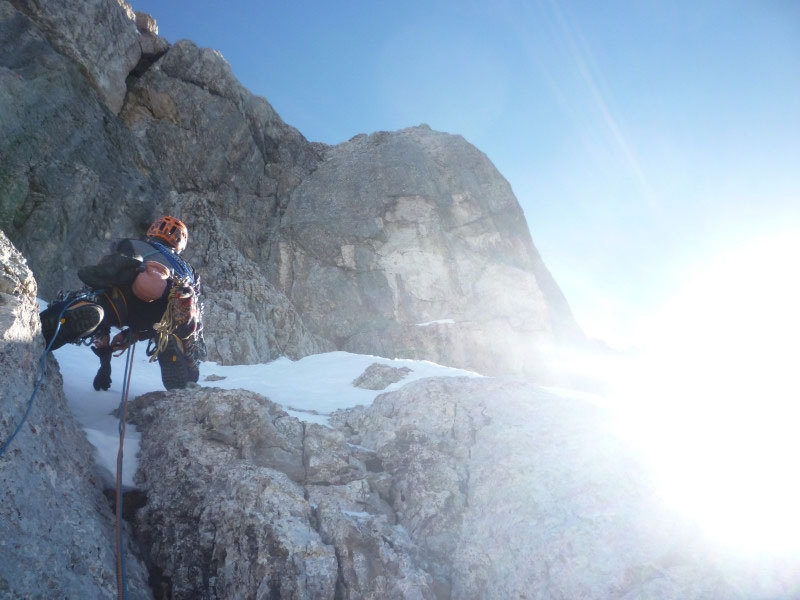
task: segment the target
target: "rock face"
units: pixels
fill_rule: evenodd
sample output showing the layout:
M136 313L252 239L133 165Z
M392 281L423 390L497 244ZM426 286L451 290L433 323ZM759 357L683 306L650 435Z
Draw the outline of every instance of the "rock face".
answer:
M150 69L132 84L121 118L128 128L151 149L167 187L173 190L161 204L161 211L190 216L190 244L186 256L202 272L207 298L207 322L213 340L210 359L228 363L265 362L283 355L295 358L334 348L331 343L309 332L289 301L268 282L263 272L269 253L268 235L277 222L282 196L310 171L317 158L316 150L294 129L285 124L264 99L254 97L234 79L230 67L219 54L186 41L178 43Z
M140 235L159 213L173 213L186 221L191 231L186 257L199 270L205 282L209 359L227 363L264 362L283 355L295 358L331 349L420 358L486 372L541 375L543 345L580 337L564 299L535 250L519 206L508 185L483 154L459 137L417 127L397 132L360 135L336 148L308 142L297 130L283 122L267 101L243 89L220 53L183 41L171 45L158 35L156 20L117 0L0 1L0 224L29 260L45 298L80 285L74 273L79 266L96 262L110 240Z
M58 52L48 40L69 33L47 29L59 20L49 18L49 12L39 16L45 22L40 26L4 0L0 4L0 151L0 225L29 261L45 297L53 297L58 290L79 288L74 266L94 262L111 239L122 237L140 228L150 217L157 199L163 192L159 183L149 176L143 149L102 101L86 74L88 67ZM42 3L27 3L31 12ZM78 35L76 43L90 41ZM96 35L89 37L99 43Z
M278 155L291 150L293 144L268 137L284 135L312 147L293 130L283 125L268 105L246 93L232 78L228 65L218 54L181 43L163 60L167 72L177 71L181 76L170 77L155 67L150 77L158 80L151 91L137 91L136 83L148 62L166 51L163 40L146 31L138 35L151 40L152 51L144 54L129 78L134 88L121 120L98 98L93 79L84 75L87 65L72 58L91 54L91 48L62 55L49 42L56 34L47 29L60 20L28 3L29 15L0 0L0 175L0 222L31 262L46 298L52 298L59 289L78 289L77 266L95 263L112 239L140 235L157 213L174 211L187 219L192 231L188 259L197 267L205 281L209 359L224 362L264 362L281 355L296 358L333 347L307 330L289 301L269 283L255 262L253 250L265 246L257 222L259 209L266 214L275 206L275 190L298 179L274 167L275 178L263 174L267 168L263 162L240 163L233 147L245 147L244 153L260 154L257 143ZM197 130L185 130L164 116L177 101L187 122L202 114ZM108 33L100 29L88 38L75 37L74 44L99 44ZM153 111L157 118L149 136L137 110ZM229 159L245 173L236 180L227 169ZM219 138L234 132L228 148L218 144ZM217 95L218 89L232 89L224 101ZM138 103L142 95L154 106ZM209 132L210 122L221 127ZM159 93L161 83L170 91Z
M99 484L101 480L94 472L93 449L76 423L66 404L57 363L48 356L46 375L34 398L30 412L22 427L0 458L0 597L13 599L32 598L110 598L116 594L116 576L114 519ZM22 421L40 373L40 360L44 349L40 335L35 281L23 258L0 230L0 401L0 444L5 444ZM133 551L127 548L128 597L140 599L152 598L147 582L147 573Z
M133 516L127 540L137 542L126 549L129 598L424 599L430 600L620 598L744 599L793 597L800 582L786 567L751 573L727 558L711 555L691 526L661 506L638 461L612 431L609 414L586 402L553 395L529 384L493 378L422 379L378 397L372 405L333 413L330 427L301 422L264 397L247 391L204 388L147 394L133 401L128 416L141 432L141 454L135 480L143 501ZM48 358L49 371L21 430L0 459L0 596L4 598L113 598L115 587L113 518L93 472L91 447L68 411L55 361ZM35 281L23 258L0 232L0 442L8 439L24 414L43 346L38 329Z
M155 392L137 399L130 413L143 435L137 481L149 500L137 514L136 531L152 564L159 566L157 595L176 598L262 597L289 598L505 599L510 598L644 598L725 599L759 597L755 589L737 583L735 573L710 560L691 527L659 506L638 463L612 433L605 413L585 403L554 396L527 385L492 379L445 378L421 380L379 397L373 405L336 413L332 429L297 421L268 400L250 392L197 389L171 394ZM768 592L780 598L790 589L775 587Z
M125 0L90 0L79 2L68 0L50 0L46 2L36 2L32 0L14 0L15 8L33 18L50 45L60 53L84 67L87 81L95 88L105 106L114 113L118 113L122 106L126 93L126 79L142 57L142 51L133 11Z
M577 336L577 329L564 299L533 246L523 214L509 186L485 156L459 136L437 133L424 126L391 133L364 134L329 150L317 168L294 190L282 220L272 269L277 286L290 298L312 329L348 351L421 358L490 373L527 370L520 357L533 358L544 343Z
M95 262L110 240L142 234L155 215L169 212L188 221L191 239L186 256L204 278L209 359L229 363L257 362L335 349L422 358L480 370L541 376L543 346L580 337L565 301L537 254L512 190L484 155L460 138L421 127L357 137L334 148L310 142L237 82L221 54L184 41L171 45L158 35L157 23L120 0L0 0L0 441L5 442L25 416L42 352L35 296L78 287L76 267ZM768 572L755 585L724 562L710 560L691 528L656 504L649 483L629 451L609 432L606 413L583 402L552 395L531 385L499 379L421 380L379 397L373 405L336 413L328 427L300 422L257 394L208 388L146 394L132 404L131 419L142 431L140 466L135 478L144 501L133 517L127 566L129 597L156 598L366 599L785 598L798 590L793 577ZM91 447L67 409L56 362L47 357L48 372L21 430L0 459L0 598L108 598L115 594L113 519L94 472ZM377 388L403 373L367 371L358 385Z
M430 578L416 567L406 550L416 548L406 533L384 513L380 496L369 488L366 465L349 449L342 435L319 426L300 423L263 397L247 392L205 389L169 395L158 392L138 398L130 416L144 432L137 482L149 499L137 516L138 538L157 567L156 591L174 599L229 598L249 597L294 599L347 597L354 598L387 598L434 597L427 591ZM366 506L378 507L375 515L364 512Z

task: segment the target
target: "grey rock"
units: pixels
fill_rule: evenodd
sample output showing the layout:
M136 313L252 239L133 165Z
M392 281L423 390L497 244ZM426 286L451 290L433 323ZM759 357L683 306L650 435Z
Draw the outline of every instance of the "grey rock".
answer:
M613 432L608 412L582 401L556 396L522 382L485 378L437 378L418 381L378 397L373 405L336 412L331 418L332 429L298 422L268 400L250 392L207 388L170 393L155 392L136 399L130 416L142 432L142 453L136 479L149 500L137 515L137 534L166 593L176 598L250 597L269 593L276 597L439 599L572 598L639 598L736 599L789 596L779 572L764 573L771 585L741 577L736 564L712 555L691 522L661 506L645 471L631 450Z
M54 48L80 65L88 80L97 91L105 105L114 113L118 113L122 106L126 93L126 79L139 61L142 53L133 11L128 3L123 0L87 0L79 2L72 0L50 0L46 2L36 2L32 0L15 0L14 6L27 15L35 22Z
M322 163L295 189L282 219L271 274L276 285L288 296L312 330L348 351L425 359L488 373L509 371L534 375L541 368L542 348L553 341L580 337L566 303L533 246L522 211L510 188L487 158L462 138L418 127L396 132L360 136L328 150Z
M357 378L353 382L353 386L373 390L382 390L392 384L402 380L412 370L406 367L393 367L379 363L373 363Z
M420 127L360 136L332 148L310 142L280 118L268 102L245 91L220 53L183 41L173 45L159 37L156 22L116 0L0 0L0 224L28 261L0 237L0 436L9 436L24 409L42 347L38 338L33 271L43 296L78 287L76 267L94 262L112 239L141 234L158 213L175 213L191 226L187 257L204 278L210 359L222 362L262 362L282 355L294 358L335 348L379 355L417 357L483 371L541 377L545 345L581 339L567 305L533 245L522 212L507 183L484 155L461 138ZM136 479L148 501L137 512L134 527L159 597L356 598L702 598L789 597L791 590L778 584L754 588L732 575L731 564L709 559L691 526L654 504L652 489L635 458L610 434L603 410L517 382L489 378L419 381L379 397L373 405L334 414L331 428L301 423L258 394L204 388L146 395L132 404L131 419L142 431L142 453ZM112 520L92 469L92 450L67 410L55 362L47 359L50 370L23 430L0 461L0 596L25 597L110 597L114 590ZM129 561L131 597L150 597L142 563Z
M542 376L544 344L580 337L565 302L533 246L522 212L508 185L483 154L460 138L420 128L357 137L334 148L310 142L283 121L268 102L243 88L220 53L183 40L172 45L158 35L154 18L113 0L37 2L0 0L0 223L28 259L46 299L60 290L81 287L75 275L78 266L94 263L112 239L141 235L157 214L174 213L191 227L187 256L205 280L209 359L224 363L254 363L336 349L426 359L489 373L504 372Z
M341 433L318 426L302 424L263 397L239 390L200 389L168 394L157 392L137 398L129 414L142 433L140 464L135 479L147 496L147 504L137 513L137 536L152 561L158 582L156 592L175 598L260 597L293 598L434 598L428 589L430 578L412 559L418 548L386 512L364 513L365 509L383 506L367 480L366 468L350 450Z
M288 598L333 597L324 590L332 590L337 575L333 549L320 542L311 524L312 516L301 487L291 479L303 478L302 447L302 426L264 398L252 394L200 389L169 394L157 392L140 397L131 407L131 419L143 432L140 463L135 479L147 496L147 503L137 514L137 537L147 550L154 576L156 595L167 594L169 598L272 597Z
M207 303L209 359L226 364L265 362L284 355L294 359L334 348L333 344L309 331L287 298L267 280L262 265L269 260L269 234L278 224L281 199L308 172L316 159L316 150L293 128L286 125L264 99L254 97L236 81L226 60L218 53L183 40L176 44L133 84L120 118L151 149L161 174L174 191L161 200L160 210L183 216L190 225L190 242L185 256L201 270L206 295L215 300Z
M433 578L420 567L418 560L420 552L404 528L391 522L385 515L375 515L368 512L347 509L339 502L328 500L320 504L317 512L320 524L320 533L323 539L330 540L337 549L339 576L337 587L337 598L432 600L437 598L433 585Z
M223 227L213 210L226 204L215 193L167 193L170 171L133 132L101 105L79 65L57 52L33 21L4 1L0 1L0 113L0 225L8 229L31 264L45 298L53 298L59 289L76 289L82 286L76 275L77 267L95 263L113 239L141 235L156 214L174 210L181 216L188 214L191 231L188 259L196 265L206 283L206 338L209 343L209 359L221 362L264 362L283 355L296 358L333 348L332 344L309 332L287 299L266 281L254 259L264 244L259 230L239 225L253 223L255 190L240 200L235 222ZM252 105L252 121L271 114L274 120L254 126L260 143L284 147L275 140L267 141L267 132L281 131L278 117L266 106L247 98L242 105ZM276 191L280 184L262 175L253 179L255 188ZM245 133L250 130L245 116L238 113ZM267 214L276 201L261 202ZM287 127L288 135L302 141L301 136ZM201 89L177 79L175 85ZM263 163L252 167L256 172L264 173ZM281 180L281 170L277 166L271 171ZM229 67L219 66L218 72L229 73ZM187 106L197 100L189 94ZM233 201L224 212L231 215ZM207 132L201 130L197 134L201 140Z
M139 11L135 11L135 22L137 30L141 33L146 33L154 36L158 36L158 26L156 21L150 14Z
M102 478L95 472L93 449L67 407L57 363L51 356L46 357L46 375L37 389L44 346L41 338L36 299L36 284L25 260L0 230L0 441L5 445L23 419L31 399L30 411L21 428L0 458L0 597L13 599L34 598L111 598L117 592L114 519L101 487ZM147 573L132 547L125 543L129 598L143 599L152 598L147 582Z
M335 413L331 423L346 432L351 443L374 450L391 482L381 493L416 546L420 548L437 590L446 590L444 597L456 599L555 598L750 598L755 590L736 583L735 570L706 553L700 535L681 517L663 509L633 453L613 434L606 412L586 403L553 396L522 383L482 378L445 378L420 380L378 397L373 405ZM778 597L789 592L778 585L769 591Z
M26 257L36 277L42 297L53 298L59 289L75 289L81 287L76 272L78 266L95 262L112 239L126 237L146 226L154 211L155 201L162 193L161 185L151 177L146 151L100 100L79 63L57 51L37 24L6 1L0 2L0 141L0 226ZM75 7L68 12L74 17L82 9Z
M227 224L215 215L205 196L192 193L178 194L173 192L162 205L164 212L183 215L192 214L189 245L185 253L187 260L197 268L202 279L205 302L206 339L209 351L209 360L225 364L264 363L284 355L295 360L311 354L334 350L333 344L311 332L287 298L268 281L254 260L240 250L226 233Z

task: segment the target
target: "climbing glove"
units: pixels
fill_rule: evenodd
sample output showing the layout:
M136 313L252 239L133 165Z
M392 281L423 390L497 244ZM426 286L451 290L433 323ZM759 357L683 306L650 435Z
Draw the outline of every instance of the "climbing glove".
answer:
M107 347L97 348L93 346L91 349L97 355L100 360L100 366L94 379L93 384L95 390L109 390L111 383L111 357L113 351L111 347Z

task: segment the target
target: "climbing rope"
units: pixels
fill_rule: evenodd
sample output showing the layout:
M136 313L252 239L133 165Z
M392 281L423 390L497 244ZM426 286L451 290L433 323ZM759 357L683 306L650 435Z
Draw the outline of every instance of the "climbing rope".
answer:
M131 343L128 347L122 394L119 411L119 446L117 458L116 481L116 548L118 600L127 600L127 578L123 544L122 525L123 499L122 491L123 451L127 412L127 405L135 344Z
M160 321L152 327L156 333L155 350L150 358L150 362L154 362L157 358L158 354L166 350L170 336L174 331L177 326L175 322L173 308L175 304L175 297L177 292L178 286L173 286L169 293L167 307Z
M65 304L60 312L58 317L55 331L52 337L41 356L40 361L41 368L39 377L35 384L31 395L28 401L26 410L22 419L6 442L0 448L0 458L19 432L26 421L32 408L34 400L44 379L46 372L46 358L60 330L64 315L71 306L93 294L88 293L84 293L77 296L69 302Z
M195 275L192 268L172 249L154 240L149 240L148 243L159 251L164 258L169 262L178 278L188 280L190 284L195 285Z
M155 344L155 349L148 348L147 354L150 356L150 362L156 361L159 354L165 351L168 345L170 338L176 329L181 323L181 321L185 322L187 315L181 314L179 309L177 295L185 282L180 280L170 290L166 309L160 321L152 327L156 333Z
M35 385L32 393L27 404L27 407L23 416L22 419L6 442L0 448L0 458L21 429L23 425L28 417L32 407L34 399L37 394L42 383L46 372L46 357L52 344L52 340L42 355L40 361L41 368L40 369L41 373ZM58 334L58 326L55 333Z
M123 449L125 432L127 405L135 344L131 343L128 348L121 403L119 429L120 441L117 459L116 492L116 544L118 600L127 600L127 581L125 560L123 551L122 520L123 500L121 490ZM46 359L60 330L65 312L73 305L94 293L83 293L65 304L61 310L58 317L55 331L40 358L41 372L28 402L24 415L12 434L0 448L0 458L19 432L26 421L32 408L34 400L40 388L46 373Z

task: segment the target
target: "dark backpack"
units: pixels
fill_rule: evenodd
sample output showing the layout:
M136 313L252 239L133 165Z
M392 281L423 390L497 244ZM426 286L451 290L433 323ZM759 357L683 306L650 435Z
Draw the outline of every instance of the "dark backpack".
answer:
M86 266L79 268L77 273L80 280L93 289L107 289L114 286L122 286L131 285L143 266L143 261L116 252L103 257L97 265Z

